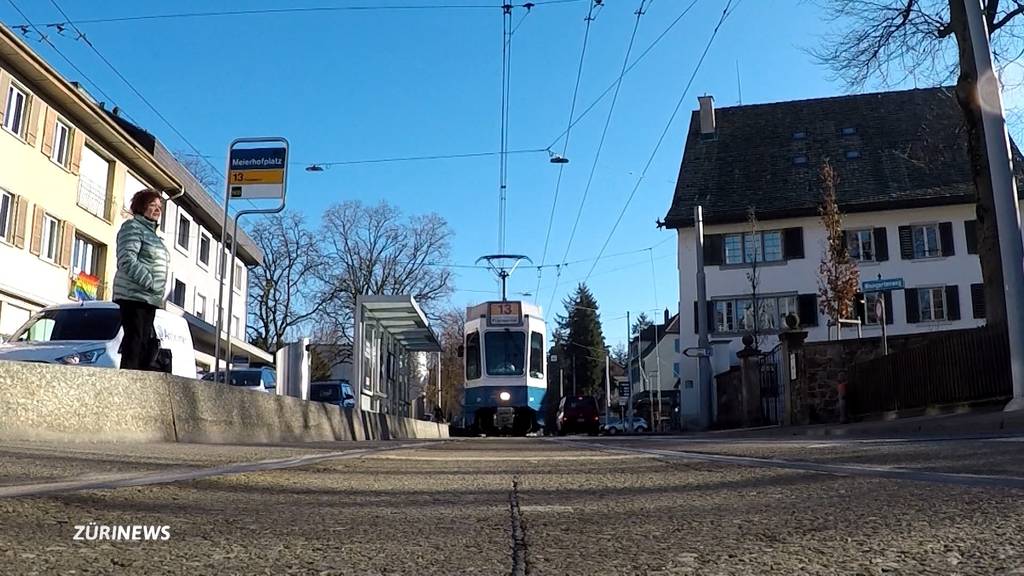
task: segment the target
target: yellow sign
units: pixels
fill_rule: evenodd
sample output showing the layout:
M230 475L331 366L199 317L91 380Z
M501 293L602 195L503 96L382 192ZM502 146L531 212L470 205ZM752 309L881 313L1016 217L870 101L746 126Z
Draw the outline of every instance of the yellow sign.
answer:
M233 170L229 172L229 183L233 185L264 184L282 184L284 181L284 170L278 169L259 169L255 170Z

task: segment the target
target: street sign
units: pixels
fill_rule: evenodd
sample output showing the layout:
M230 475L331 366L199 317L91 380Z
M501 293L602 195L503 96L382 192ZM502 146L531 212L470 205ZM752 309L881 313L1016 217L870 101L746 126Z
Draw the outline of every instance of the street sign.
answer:
M231 199L279 199L284 197L287 167L288 150L286 145L275 143L272 147L248 148L230 148L228 181Z
M713 357L713 349L710 347L706 348L698 347L690 347L683 350L683 354L688 357L694 358L709 357Z
M889 279L883 279L867 281L863 281L863 292L874 292L890 290L900 290L904 289L904 283L903 278L893 278Z

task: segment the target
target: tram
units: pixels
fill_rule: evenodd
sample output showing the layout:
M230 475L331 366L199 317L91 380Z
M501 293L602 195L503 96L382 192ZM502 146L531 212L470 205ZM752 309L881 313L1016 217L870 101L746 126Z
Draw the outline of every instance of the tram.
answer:
M466 311L463 352L465 371L464 414L466 427L473 434L522 436L542 430L544 424L541 406L547 387L545 352L546 325L539 307L522 301L491 301L468 307Z

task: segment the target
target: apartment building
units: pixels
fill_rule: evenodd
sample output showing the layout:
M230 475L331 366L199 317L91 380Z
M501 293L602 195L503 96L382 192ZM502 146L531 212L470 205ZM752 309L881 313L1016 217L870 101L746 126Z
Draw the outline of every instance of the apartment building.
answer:
M67 81L11 31L0 24L0 334L10 334L39 309L48 305L83 299L108 298L116 266L115 240L124 199L132 194L139 182L176 197L183 189L175 175L153 159L76 84Z
M836 330L818 310L818 271L827 238L818 215L822 192L818 169L828 159L838 176L837 194L850 256L856 261L861 281L891 280L892 289L863 292L866 305L857 308L864 336L878 336L882 329L875 304L880 297L888 335L975 327L984 324L985 307L975 219L974 192L961 113L951 88L936 88L714 109L712 97L702 97L691 119L673 203L664 224L677 231L681 349L697 345L697 313L705 313L716 349L715 366L735 364L742 336L758 327L764 349L773 345L788 313L796 313L811 342L836 337ZM708 303L706 311L697 310L694 206L703 206L705 227L704 258ZM697 360L678 354L685 411L695 411ZM749 276L756 266L758 281L756 311ZM758 219L755 230L748 221L748 208L753 208ZM847 328L844 337L856 337L856 329Z

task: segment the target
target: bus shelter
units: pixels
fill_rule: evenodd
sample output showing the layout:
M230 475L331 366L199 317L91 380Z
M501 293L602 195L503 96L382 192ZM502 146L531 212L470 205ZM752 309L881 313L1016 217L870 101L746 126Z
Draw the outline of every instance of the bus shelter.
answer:
M420 390L412 390L418 364L412 354L423 352L441 353L440 344L427 319L414 299L408 295L389 296L358 296L356 302L353 364L354 382L358 387L360 399L359 406L361 410L411 417L413 404L420 395Z

